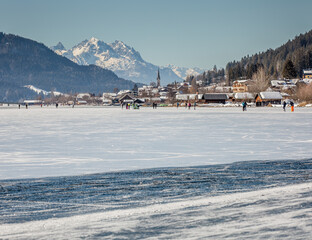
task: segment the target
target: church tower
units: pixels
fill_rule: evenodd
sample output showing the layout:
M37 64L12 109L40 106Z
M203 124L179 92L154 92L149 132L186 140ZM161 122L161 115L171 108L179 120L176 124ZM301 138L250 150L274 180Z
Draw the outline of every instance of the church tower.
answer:
M160 76L159 67L158 69L157 82L157 87L160 87Z

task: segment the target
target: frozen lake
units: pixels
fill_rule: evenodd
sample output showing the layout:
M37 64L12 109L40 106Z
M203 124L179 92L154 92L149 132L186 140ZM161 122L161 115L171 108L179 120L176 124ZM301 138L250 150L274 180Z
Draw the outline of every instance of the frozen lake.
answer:
M170 108L159 108L155 110L148 108L142 108L138 110L122 110L118 108L78 108L31 107L27 109L6 108L1 107L0 112L0 179L8 179L76 175L123 170L142 169L160 167L181 167L228 163L240 161L263 160L306 159L312 157L312 108L297 108L294 113L288 112L283 112L281 108L251 108L246 112L242 112L240 108L199 108L193 110Z
M66 177L61 177L20 180L0 180L0 239L190 239L310 239L312 231L312 159L293 161L256 161L201 167L152 169Z
M309 239L312 232L312 108L297 108L294 113L284 112L279 108L251 108L242 113L241 108L199 108L195 110L168 108L129 110L117 108L52 108L31 107L26 109L0 107L0 239L210 239Z

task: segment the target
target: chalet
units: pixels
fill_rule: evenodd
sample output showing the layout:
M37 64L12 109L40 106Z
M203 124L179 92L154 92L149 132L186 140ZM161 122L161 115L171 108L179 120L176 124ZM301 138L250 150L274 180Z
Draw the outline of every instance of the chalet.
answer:
M233 87L233 91L234 93L243 92L248 92L248 86L249 80L236 80L235 82L234 80L232 87Z
M312 79L312 69L304 69L303 72L303 79Z
M249 102L254 102L255 98L255 95L253 93L245 92L243 93L235 93L233 99L234 102L243 102L243 101L247 102L251 103Z
M177 94L176 96L176 100L180 102L186 102L190 101L195 102L193 101L198 100L202 99L203 95L204 94Z
M121 104L126 103L133 103L135 99L128 94L124 94L120 99L119 97L119 101Z
M270 104L281 104L281 102L283 98L280 92L260 92L260 93L256 95L255 99L256 103L256 106L266 106Z
M43 104L43 101L41 100L24 100L23 103L29 105L39 105Z
M271 85L272 89L279 90L285 90L289 89L296 88L296 83L295 85L296 79L286 79L284 80L271 80Z
M205 93L207 94L203 94L202 99L204 103L220 103L225 104L225 103L229 98L227 94L223 93Z

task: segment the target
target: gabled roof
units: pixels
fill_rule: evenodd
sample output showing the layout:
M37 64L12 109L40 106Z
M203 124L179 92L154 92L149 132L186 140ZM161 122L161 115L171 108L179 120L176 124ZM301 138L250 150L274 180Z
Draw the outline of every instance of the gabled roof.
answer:
M177 100L189 100L202 99L202 96L204 95L200 94L177 94L176 97Z
M280 92L260 92L260 95L261 99L266 100L282 100L283 97L282 96Z
M235 93L234 98L238 100L250 99L254 99L254 97L255 97L253 93L245 92L241 93Z
M203 95L203 99L208 100L226 100L228 99L228 95L223 93L207 93Z
M126 94L120 98L119 101L128 100L133 100L133 99L130 95Z

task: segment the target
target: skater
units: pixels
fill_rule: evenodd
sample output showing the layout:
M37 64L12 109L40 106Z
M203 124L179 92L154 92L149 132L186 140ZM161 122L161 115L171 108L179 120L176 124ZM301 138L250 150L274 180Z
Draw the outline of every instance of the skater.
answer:
M242 103L243 109L243 111L246 111L247 109L246 110L247 104L245 101Z
M196 102L194 102L194 110L196 110Z
M286 103L287 102L283 101L283 109L285 113L286 111Z
M19 110L20 108L20 103L18 106Z
M177 108L179 108L179 102L177 102Z
M294 112L294 102L292 101L290 102L291 108L291 112Z
M191 107L191 103L189 101L188 106L189 111Z

